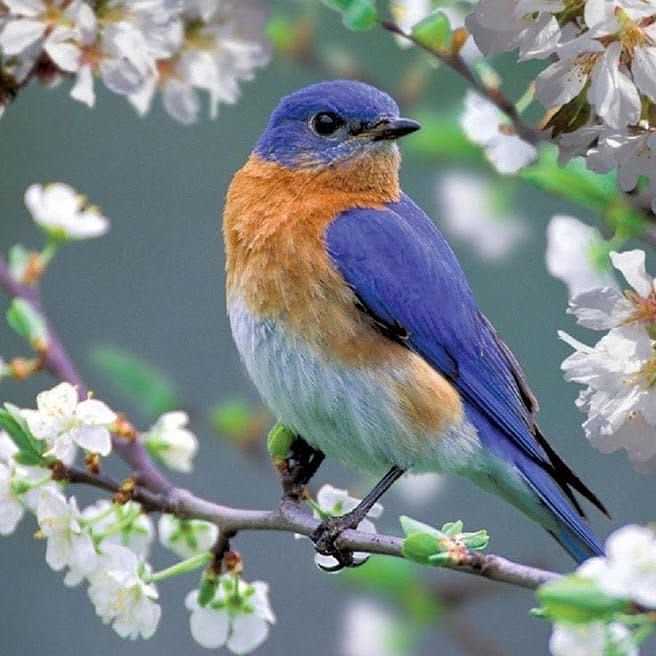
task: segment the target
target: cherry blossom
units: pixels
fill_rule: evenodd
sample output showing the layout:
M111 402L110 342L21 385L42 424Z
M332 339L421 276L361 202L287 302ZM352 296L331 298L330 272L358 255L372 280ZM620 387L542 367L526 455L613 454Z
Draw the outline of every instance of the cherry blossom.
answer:
M594 622L585 624L555 623L549 643L549 648L552 656L603 656L610 654L617 656L638 656L639 651L633 640L629 629L620 623L614 622L607 625L602 622Z
M25 203L35 222L48 233L59 239L86 239L98 237L104 235L109 229L109 220L101 215L96 207L86 206L86 199L65 183L53 183L48 185L34 184L30 185L25 193Z
M249 584L231 575L224 575L221 579L214 596L205 606L201 606L198 599L198 590L193 590L187 596L185 602L187 609L191 611L190 620L191 635L202 646L209 649L216 649L224 646L235 654L246 654L256 649L266 640L271 626L276 621L268 597L268 585L260 580Z
M49 453L68 464L74 456L76 446L104 456L111 452L111 438L108 427L117 420L116 414L101 401L93 399L78 402L77 390L71 384L63 382L50 390L42 392L37 396L37 410L24 409L21 413L31 431L36 438L46 440Z
M198 441L195 435L186 429L189 419L187 414L183 412L169 412L162 415L143 437L145 444L153 456L160 460L171 469L187 473L193 469L193 460L198 450Z
M216 525L202 520L189 520L181 519L169 514L162 514L158 524L158 532L160 540L163 546L182 558L188 558L211 549L218 537L218 529Z
M115 632L121 637L133 639L140 637L147 639L153 635L158 625L161 614L161 608L156 602L158 595L155 586L147 582L146 578L149 574L149 567L140 561L134 552L124 546L113 544L105 545L97 567L90 575L88 593L98 615L106 624L111 624Z

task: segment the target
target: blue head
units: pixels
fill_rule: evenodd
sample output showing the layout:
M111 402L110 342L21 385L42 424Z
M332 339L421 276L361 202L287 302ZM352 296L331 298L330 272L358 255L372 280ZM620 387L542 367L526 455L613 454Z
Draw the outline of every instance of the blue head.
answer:
M255 146L254 152L263 159L276 162L291 168L312 168L334 164L384 149L394 148L394 139L419 129L419 124L408 119L400 118L398 105L389 95L369 85L357 81L337 80L311 85L283 98L273 113L265 130Z

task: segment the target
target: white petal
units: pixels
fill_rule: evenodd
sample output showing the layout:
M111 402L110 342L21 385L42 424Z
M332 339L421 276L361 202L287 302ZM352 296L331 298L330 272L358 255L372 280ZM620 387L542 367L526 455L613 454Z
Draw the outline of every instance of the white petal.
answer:
M105 427L97 426L81 426L74 441L82 448L90 452L99 454L106 457L111 451L111 437L109 432Z
M166 111L177 120L184 124L191 124L197 120L199 109L199 102L197 92L189 85L177 80L170 80L163 89L162 94L162 98Z
M94 82L93 72L89 65L80 67L77 74L76 81L70 92L71 97L85 104L89 107L93 107L95 103Z
M57 28L47 38L44 45L44 49L49 56L58 67L63 70L69 72L74 72L78 70L80 63L80 50L71 39L76 36L73 31L65 28Z
M95 399L87 399L78 405L76 411L76 415L83 423L93 425L108 425L116 421L117 417L115 413L103 402Z
M633 250L620 253L616 252L611 252L610 257L614 267L622 273L627 282L641 297L645 298L649 296L653 289L653 279L646 273L645 258L645 252L638 249Z
M215 649L224 645L228 637L229 621L227 611L223 610L215 610L208 607L204 607L193 611L190 617L190 626L192 637L202 646L209 649Z
M640 91L650 97L651 100L656 102L656 47L652 46L644 46L636 48L633 61L631 68L634 80Z
M72 416L77 405L78 397L76 389L69 383L64 382L59 384L50 390L42 392L37 395L37 407L42 412L57 417L67 418Z
M510 174L515 173L532 162L537 158L537 150L533 145L526 142L516 135L504 135L500 133L498 138L492 142L486 152L487 156L499 173L504 174Z
M0 47L5 55L15 55L19 54L42 37L47 26L42 22L29 20L10 20L4 27L0 33Z
M564 105L578 95L586 84L588 77L584 64L574 59L570 60L566 59L554 63L540 73L536 79L536 99L546 107L558 107Z
M240 614L232 621L232 630L227 642L227 648L236 654L246 654L251 652L261 645L267 638L269 631L269 626L267 622L254 614Z
M606 287L597 289L591 289L575 296L569 303L568 312L575 315L579 324L594 330L608 330L619 326L627 318L631 311L631 305L617 289Z

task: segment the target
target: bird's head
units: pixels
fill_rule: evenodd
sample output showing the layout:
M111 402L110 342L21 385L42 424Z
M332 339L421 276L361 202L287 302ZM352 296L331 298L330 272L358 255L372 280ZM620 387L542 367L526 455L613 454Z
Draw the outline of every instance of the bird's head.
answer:
M273 113L265 130L255 146L254 153L266 161L272 161L289 168L319 168L353 160L373 153L396 150L395 140L420 128L416 121L399 117L399 107L389 95L369 85L357 81L337 80L311 85L283 98Z

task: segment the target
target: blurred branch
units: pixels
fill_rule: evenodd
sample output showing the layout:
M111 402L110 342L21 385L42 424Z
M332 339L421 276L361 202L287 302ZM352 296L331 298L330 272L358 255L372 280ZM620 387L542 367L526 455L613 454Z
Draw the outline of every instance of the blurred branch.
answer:
M0 255L0 286L10 298L20 298L30 302L43 317L46 322L48 335L48 344L44 356L43 368L59 380L69 382L77 388L79 396L83 398L87 395L88 389L64 347L56 332L46 316L39 291L36 286L25 286L14 279L9 270L6 260ZM145 447L136 438L130 439L113 435L112 440L114 448L123 460L133 468L142 483L151 490L158 491L170 489L172 485L154 464L150 458Z

